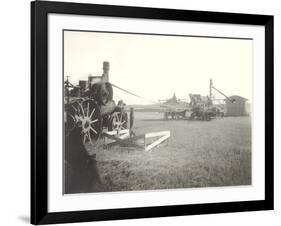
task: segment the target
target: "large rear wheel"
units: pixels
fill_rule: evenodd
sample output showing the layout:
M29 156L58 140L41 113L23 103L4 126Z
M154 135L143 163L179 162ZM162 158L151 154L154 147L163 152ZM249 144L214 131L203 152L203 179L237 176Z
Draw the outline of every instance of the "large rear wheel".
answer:
M112 131L116 131L118 135L119 134L121 130L128 129L128 117L126 112L125 111L121 111L119 112L115 112L111 115L111 119L109 125L109 130Z
M72 104L69 108L69 112L67 113L69 120L70 125L75 126L81 127L81 136L84 144L94 144L95 142L99 137L102 131L102 119L100 110L98 104L93 100L88 99L83 101L78 101Z

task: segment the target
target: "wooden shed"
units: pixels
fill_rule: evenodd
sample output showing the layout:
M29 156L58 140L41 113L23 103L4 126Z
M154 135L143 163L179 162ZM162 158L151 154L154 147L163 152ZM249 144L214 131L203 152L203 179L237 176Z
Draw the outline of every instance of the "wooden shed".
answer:
M246 108L246 103L247 99L237 95L232 95L234 96L230 96L229 99L224 100L226 101L225 116L245 116L247 115Z

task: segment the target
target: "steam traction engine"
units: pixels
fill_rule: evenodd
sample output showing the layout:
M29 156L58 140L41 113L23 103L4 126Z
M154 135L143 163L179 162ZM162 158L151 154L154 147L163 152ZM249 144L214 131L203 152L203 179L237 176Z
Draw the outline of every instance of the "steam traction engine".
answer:
M125 109L125 105L121 99L117 105L113 99L113 90L112 86L109 82L109 62L103 62L103 72L102 76L89 76L87 81L79 81L79 86L72 85L67 79L64 84L65 88L65 118L66 122L65 125L66 133L70 132L76 127L81 128L81 137L84 144L88 143L93 144L100 136L104 128L110 131L114 130L119 131L127 128L128 118Z

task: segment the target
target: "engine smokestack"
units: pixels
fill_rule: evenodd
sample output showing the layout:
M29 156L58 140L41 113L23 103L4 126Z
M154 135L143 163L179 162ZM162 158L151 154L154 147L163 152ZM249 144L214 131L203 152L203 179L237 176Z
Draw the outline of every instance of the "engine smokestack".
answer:
M109 82L109 75L110 63L108 61L104 61L103 64L103 73L102 78L103 82Z

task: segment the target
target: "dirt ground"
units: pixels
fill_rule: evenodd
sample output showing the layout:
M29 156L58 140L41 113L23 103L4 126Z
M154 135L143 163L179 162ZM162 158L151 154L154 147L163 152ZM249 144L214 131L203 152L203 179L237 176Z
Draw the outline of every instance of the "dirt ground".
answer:
M89 147L89 152L96 153L101 183L93 187L93 192L124 191L137 190L169 189L182 188L207 187L220 186L247 185L251 184L251 117L229 117L214 119L210 121L163 120L163 114L155 112L135 112L135 119L134 132L138 135L150 132L157 132L165 130L170 130L171 136L169 140L148 152L146 152L141 149L123 147L117 146L105 149L103 145L103 141L99 141L95 147Z

